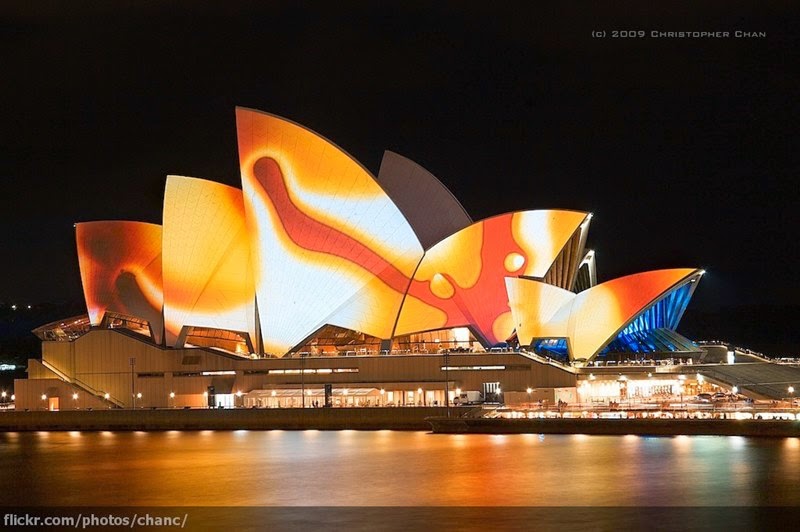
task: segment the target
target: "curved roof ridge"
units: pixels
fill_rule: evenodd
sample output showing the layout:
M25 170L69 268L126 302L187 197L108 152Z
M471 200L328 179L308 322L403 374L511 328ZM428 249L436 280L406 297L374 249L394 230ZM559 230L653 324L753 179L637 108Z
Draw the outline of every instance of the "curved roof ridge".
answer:
M375 182L379 184L378 180L374 174L356 158L346 150L332 140L316 131L298 122L280 115L257 109L244 106L235 106L235 112L242 111L246 111L265 115L285 122L302 129L312 134L316 137L326 142L353 161L356 164L365 172L372 177Z

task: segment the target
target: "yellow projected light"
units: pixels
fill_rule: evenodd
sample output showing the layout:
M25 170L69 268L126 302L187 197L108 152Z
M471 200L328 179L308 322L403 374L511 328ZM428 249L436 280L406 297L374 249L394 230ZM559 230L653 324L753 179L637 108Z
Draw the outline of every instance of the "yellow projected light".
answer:
M255 294L250 259L250 249L241 190L206 180L175 176L168 176L164 201L163 260L164 309L167 345L174 346L183 326L205 327L250 333L251 340L255 340L254 299Z
M567 335L566 323L550 323L558 311L572 302L577 294L542 282L529 279L506 277L505 282L514 323L520 345L529 345L532 338L561 338Z
M147 223L124 221L100 221L76 224L76 238L80 269L89 318L92 325L99 325L107 311L147 320L153 330L154 340L160 343L163 326L161 311L163 300L161 269L161 226Z
M422 254L422 249L413 231L398 209L366 170L343 151L322 137L292 122L267 114L239 108L236 113L245 210L250 231L255 283L266 352L283 354L323 325L329 324L360 331L381 338L388 338L409 280Z

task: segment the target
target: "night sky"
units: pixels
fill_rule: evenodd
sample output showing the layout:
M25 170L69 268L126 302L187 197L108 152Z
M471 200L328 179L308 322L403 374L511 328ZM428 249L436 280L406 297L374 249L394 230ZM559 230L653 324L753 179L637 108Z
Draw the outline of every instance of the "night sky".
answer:
M724 337L755 348L800 354L796 322L800 287L797 279L800 188L795 182L798 169L798 8L791 2L663 2L654 7L642 3L486 2L228 2L4 2L0 8L1 103L0 302L23 304L82 300L72 224L83 220L126 219L160 223L166 174L188 175L240 186L234 115L235 105L261 109L296 121L330 138L376 174L385 148L411 158L442 179L475 220L515 209L564 208L594 212L589 243L597 252L599 280L656 268L701 267L707 270L680 329L694 338ZM651 31L728 31L731 38L652 38ZM646 38L611 38L613 30L645 30ZM733 38L736 30L768 33L766 38ZM607 38L594 38L591 32L605 30Z

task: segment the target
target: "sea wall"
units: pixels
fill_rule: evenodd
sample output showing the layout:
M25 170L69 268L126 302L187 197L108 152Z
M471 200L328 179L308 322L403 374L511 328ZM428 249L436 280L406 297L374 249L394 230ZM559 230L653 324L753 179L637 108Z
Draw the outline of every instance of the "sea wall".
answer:
M57 411L0 411L0 431L117 431L140 430L152 431L169 430L345 430L418 430L445 433L512 434L521 433L609 435L702 435L800 437L800 421L697 419L496 419L461 417L472 408L451 408L451 418L446 418L446 409L442 407L388 408L366 408L262 409L169 409Z
M312 429L327 430L353 429L360 430L430 430L430 424L425 420L430 416L446 416L446 407L385 408L366 408L247 409L155 409L125 410L119 409L54 411L0 411L0 431L145 430L269 430L273 429L294 430ZM470 409L452 407L451 414L457 416Z
M759 436L772 437L800 437L800 421L770 420L694 419L609 419L557 418L547 419L453 418L440 417L429 419L434 433L520 434L525 433L606 435L652 435L656 436L689 435Z

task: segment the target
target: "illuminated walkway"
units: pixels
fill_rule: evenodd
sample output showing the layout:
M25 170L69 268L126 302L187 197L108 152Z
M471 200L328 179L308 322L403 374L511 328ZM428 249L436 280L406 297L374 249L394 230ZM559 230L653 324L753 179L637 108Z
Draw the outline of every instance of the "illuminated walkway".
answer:
M712 380L731 387L738 386L739 392L757 399L767 399L778 400L795 398L795 393L800 392L800 367L768 363L739 363L732 365L700 366L696 367L697 372Z

